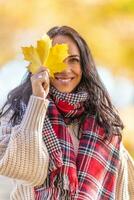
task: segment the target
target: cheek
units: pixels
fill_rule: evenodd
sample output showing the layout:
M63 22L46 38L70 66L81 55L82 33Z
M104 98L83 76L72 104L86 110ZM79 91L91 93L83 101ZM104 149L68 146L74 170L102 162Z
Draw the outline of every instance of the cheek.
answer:
M78 85L81 81L82 77L82 73L80 73L78 77L78 83L77 83Z
M80 70L73 82L73 83L76 87L81 81L82 77L82 72Z
M80 80L82 76L82 71L80 67L78 68L76 68L75 73L79 78Z
M75 64L77 63L70 65L70 67L73 73L77 75L77 76L81 76L82 72L81 65L79 64Z

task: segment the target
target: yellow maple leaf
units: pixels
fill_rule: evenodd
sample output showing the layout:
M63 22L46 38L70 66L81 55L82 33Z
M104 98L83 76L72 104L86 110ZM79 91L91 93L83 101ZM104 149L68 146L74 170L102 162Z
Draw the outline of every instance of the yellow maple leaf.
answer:
M30 62L29 66L28 66L30 70L33 74L37 72L35 71L37 71L39 66L41 66L41 62L37 52L35 48L32 46L28 47L24 47L22 48L24 56L24 59Z
M51 45L52 47L52 42L49 37L48 35L44 35L46 36L42 37L42 39L37 41L37 51L39 55L42 65L44 65L48 57L50 51Z
M46 67L47 65L50 71L50 74L53 78L54 74L54 73L63 71L66 67L66 64L63 62L64 60L68 55L68 48L67 44L57 44L51 48L50 51L48 58L45 64L46 64Z
M50 74L53 78L54 77L54 73L63 71L64 70L66 66L64 62L63 63L64 59L68 56L68 48L67 44L56 44L56 45L52 47L52 42L47 34L42 39L37 41L37 47L33 47L32 45L29 47L22 47L22 50L24 55L24 59L30 62L28 66L28 70L33 74L37 73L38 70L40 66L43 66L48 67L49 71L50 69Z

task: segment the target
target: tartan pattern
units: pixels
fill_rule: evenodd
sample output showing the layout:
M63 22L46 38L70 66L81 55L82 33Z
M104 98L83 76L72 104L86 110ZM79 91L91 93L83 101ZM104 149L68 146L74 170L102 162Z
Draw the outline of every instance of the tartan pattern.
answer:
M110 142L108 140L104 139L105 133L104 129L97 124L96 120L96 116L87 116L80 128L81 135L77 157L75 156L74 151L72 140L70 135L66 126L67 116L71 122L73 117L79 118L84 112L84 103L87 99L87 95L85 92L81 93L81 97L79 100L79 93L73 94L69 93L69 101L67 101L67 94L63 94L56 90L52 88L50 92L49 100L50 101L47 113L44 122L42 133L43 139L46 145L50 158L48 174L46 179L43 185L39 187L34 188L36 200L44 200L48 199L57 200L103 200L115 200L115 190L116 176L119 160L119 152L120 140L117 136L113 136ZM69 117L67 114L70 107L71 111ZM71 102L71 94L73 99Z
M69 105L73 105L76 106L74 105L81 102L85 102L83 101L87 100L88 96L88 93L87 92L83 92L78 90L78 92L76 93L62 93L57 90L57 89L52 86L51 85L51 89L50 92L51 96L56 98L58 101L61 100L65 102L67 101Z

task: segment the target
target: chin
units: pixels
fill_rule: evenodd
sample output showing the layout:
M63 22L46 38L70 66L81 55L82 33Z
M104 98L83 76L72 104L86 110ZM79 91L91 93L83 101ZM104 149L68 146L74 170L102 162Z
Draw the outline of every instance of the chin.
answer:
M72 88L65 88L57 87L53 86L60 92L65 93L69 93L73 91L74 89L75 88L70 89Z
M59 80L53 79L55 80L51 80L51 85L55 87L59 92L68 93L73 92L78 85L80 81L76 81L75 79L70 80L72 81L68 80L64 79L65 80Z

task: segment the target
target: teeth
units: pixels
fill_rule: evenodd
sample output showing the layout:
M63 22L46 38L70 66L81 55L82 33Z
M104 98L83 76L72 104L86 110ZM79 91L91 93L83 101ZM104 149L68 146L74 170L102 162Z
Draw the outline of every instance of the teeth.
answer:
M70 79L57 79L60 81L64 83L66 83L72 80Z

